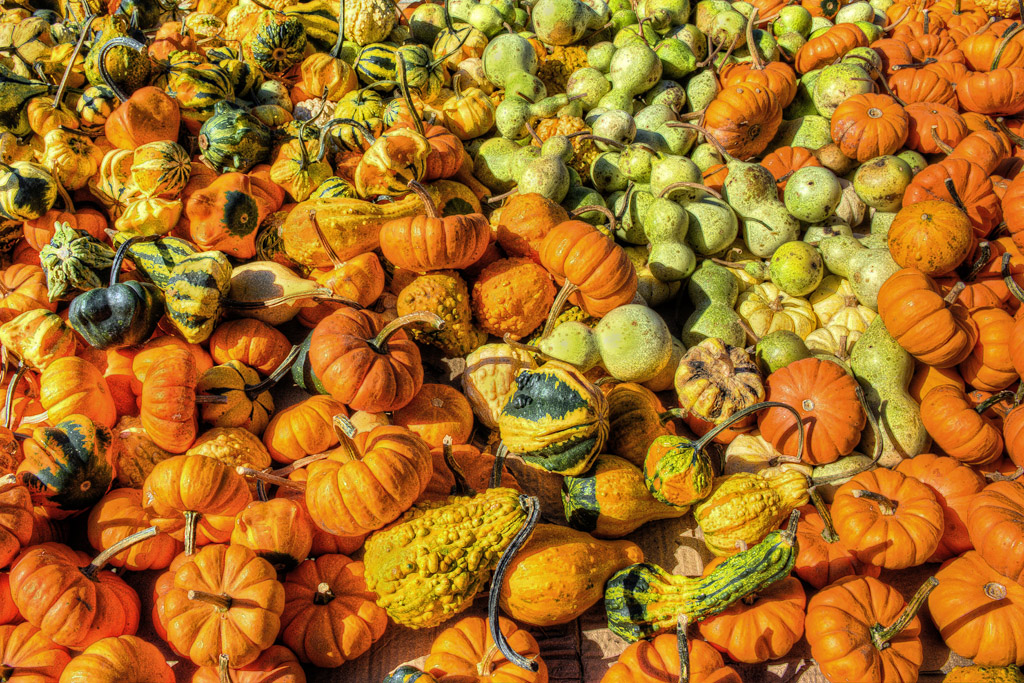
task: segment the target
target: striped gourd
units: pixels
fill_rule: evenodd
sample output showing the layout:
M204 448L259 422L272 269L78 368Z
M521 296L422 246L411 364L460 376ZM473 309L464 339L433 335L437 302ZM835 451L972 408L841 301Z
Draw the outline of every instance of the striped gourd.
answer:
M88 185L89 191L104 207L110 215L111 219L116 221L124 212L129 202L140 197L138 191L131 181L131 167L133 160L133 150L113 149L105 154L100 166L99 172L89 180Z
M409 90L418 95L426 102L432 102L437 96L444 84L445 73L444 59L447 55L435 61L430 48L417 44L401 46L398 51L398 56L404 60L406 69L406 80Z
M342 120L335 123L327 124L335 138L343 143L349 150L363 152L372 143L352 125L344 121L353 121L364 126L373 136L379 135L383 127L382 114L385 106L381 94L369 88L365 88L345 94L337 104L334 113L334 120Z
M245 173L255 165L268 159L272 142L270 130L258 119L236 105L228 101L223 101L216 104L215 114L204 123L199 132L198 144L203 156L221 173L234 172Z
M336 176L331 176L319 185L309 196L310 199L325 199L342 197L347 198L357 198L354 186L346 180Z
M397 72L397 58L398 48L392 45L381 43L373 43L362 48L358 55L354 66L360 81L368 85L384 81L395 81Z
M48 292L51 301L56 301L70 291L79 290L87 290L102 286L102 281L98 272L106 271L112 264L114 252L110 247L83 231L72 228L69 223L56 222L54 234L49 243L43 246L40 252L40 263L46 275Z
M262 76L258 69L249 61L242 59L226 59L219 62L217 66L227 74L230 81L236 97L247 97L262 81Z
M46 168L38 164L25 161L17 161L7 165L0 165L0 213L5 218L24 221L33 220L40 217L53 207L57 194L57 182Z
M189 256L177 264L171 272L165 293L167 317L188 343L200 343L206 341L216 326L221 310L222 299L229 291L232 268L226 256L220 251L208 251Z
M679 615L684 614L692 621L698 621L719 613L746 596L759 591L790 574L798 552L796 530L799 513L794 511L786 529L771 532L758 544L729 558L704 577L675 576L657 565L644 563L632 565L615 573L605 586L605 608L610 630L629 643L676 626Z
M307 41L305 30L299 18L268 10L260 14L251 40L244 41L250 51L255 64L269 73L282 73L302 60Z
M182 118L191 128L197 127L214 115L216 105L225 100L230 100L235 96L230 77L224 70L212 64L200 64L199 66L176 69L168 81L167 88L168 94L178 101Z
M139 191L148 196L166 196L172 198L177 197L187 184L191 170L191 161L186 150L175 142L169 141L156 141L139 146L135 151L131 168L132 180Z
M189 242L183 239L175 237L164 237L153 241L132 243L128 248L128 256L142 274L162 290L167 288L173 268L185 259L198 253L197 249ZM113 238L113 242L116 248L131 236L124 233L116 233Z
M170 82L177 72L186 68L194 68L204 64L215 64L213 60L207 60L201 55L195 52L181 50L177 50L170 53L167 58L166 65L156 77L153 81L152 86L168 91Z
M90 86L84 90L76 106L76 112L81 123L82 131L92 134L102 132L105 122L120 103L114 92L108 87L104 85Z
M294 17L300 21L305 30L307 41L319 52L326 52L332 49L336 41L339 28L340 0L312 0L312 1L294 4L284 9L284 13L290 17Z
M235 60L242 59L241 52L237 49L228 45L223 45L212 47L206 51L205 55L209 63L217 65L226 60Z

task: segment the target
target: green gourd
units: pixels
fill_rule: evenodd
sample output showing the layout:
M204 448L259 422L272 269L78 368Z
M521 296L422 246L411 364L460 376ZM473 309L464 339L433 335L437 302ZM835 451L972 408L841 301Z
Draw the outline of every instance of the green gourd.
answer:
M732 346L743 347L746 342L746 336L739 316L734 309L739 293L739 287L736 279L728 269L709 260L705 260L695 271L688 282L687 291L693 310L683 323L680 339L688 348L696 345L708 337L717 337Z
M248 45L253 60L258 67L269 73L279 74L302 61L307 42L306 31L299 18L269 10L261 12Z
M850 364L854 375L863 389L868 407L877 414L880 423L881 447L880 466L894 467L903 459L925 452L929 445L930 438L921 421L920 406L908 393L916 362L891 336L880 318L876 318L856 343L850 356ZM878 448L877 436L873 430L865 430L858 450L867 454Z
M719 613L746 596L759 591L789 575L795 563L798 549L796 534L799 512L793 511L786 529L769 533L759 544L726 560L705 577L691 577L675 576L654 564L637 564L620 571L609 580L605 590L605 606L610 630L628 642L634 642L674 627L681 614L693 621L698 621Z
M197 142L203 156L220 173L237 172L244 173L249 171L254 165L266 161L269 157L272 142L270 130L256 117L229 101L222 101L215 104L213 116L203 122Z
M72 290L88 290L102 286L102 281L98 272L108 270L112 264L115 253L110 247L91 236L87 232L74 229L69 223L57 222L55 226L55 232L49 243L44 245L40 253L40 262L45 273L50 301L56 301Z
M562 500L566 519L572 528L589 533L600 538L620 538L629 534L650 521L682 517L690 508L669 505L656 500L645 487L643 473L625 458L605 454L598 457L592 469L584 474L564 477L562 489Z
M140 272L158 287L163 289L167 287L172 269L184 259L199 252L189 241L175 237L162 237L151 241L135 241L127 247L127 254ZM124 233L118 232L113 234L112 241L115 247L119 247L130 238Z
M172 269L165 292L165 300L168 319L189 343L200 343L208 339L219 319L222 299L230 289L232 267L226 256L220 251L208 251L186 257Z
M523 368L516 374L514 385L506 398L498 419L498 428L502 441L509 451L519 454L528 466L564 475L577 475L587 470L601 451L608 433L608 405L603 393L585 378L577 368L559 361L550 361L540 368Z

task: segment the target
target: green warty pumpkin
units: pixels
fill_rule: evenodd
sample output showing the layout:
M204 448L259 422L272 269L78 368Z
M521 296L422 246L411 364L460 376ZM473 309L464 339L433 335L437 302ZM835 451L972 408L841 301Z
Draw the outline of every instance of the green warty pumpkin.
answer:
M84 291L103 286L103 281L98 271L105 272L111 267L115 252L107 245L97 240L86 232L73 229L69 223L57 222L55 226L55 232L51 240L40 252L40 262L46 276L50 300L55 301L65 296L69 291L78 290Z

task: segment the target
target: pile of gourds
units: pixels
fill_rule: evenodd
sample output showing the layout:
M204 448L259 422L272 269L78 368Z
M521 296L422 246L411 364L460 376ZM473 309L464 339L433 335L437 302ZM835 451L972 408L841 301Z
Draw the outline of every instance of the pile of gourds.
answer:
M175 5L143 0L41 0L0 10L0 257L0 681L172 683L191 661L193 683L299 683L364 656L391 630L444 626L420 667L401 665L384 683L548 682L534 628L556 627L603 608L610 631L628 644L601 683L741 681L735 667L786 659L802 639L829 682L900 683L917 680L924 659L921 618L931 619L949 650L974 661L946 681L1024 681L1024 445L1024 6L1007 0L610 0L416 0L196 0ZM699 576L678 576L646 560L633 532L684 518L715 558ZM928 564L925 583L908 599L879 576ZM126 572L156 573L149 614ZM485 592L488 617L462 615ZM147 621L163 644L136 637Z

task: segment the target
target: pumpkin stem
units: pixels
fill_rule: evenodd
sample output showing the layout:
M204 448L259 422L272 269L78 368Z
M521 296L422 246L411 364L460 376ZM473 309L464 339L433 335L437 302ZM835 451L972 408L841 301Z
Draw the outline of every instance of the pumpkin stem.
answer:
M416 130L421 136L425 135L424 125L422 119L414 106L408 86L406 68L404 57L401 53L397 53L397 69L399 78L400 92L406 104L409 109L411 118Z
M994 122L998 130L1008 137L1015 144L1019 146L1024 146L1024 138L1023 138L1012 131L1007 126L1003 117L999 117L994 120Z
M531 346L515 340L511 337L510 333L504 333L502 342L514 349L539 356L546 361L560 361L561 359L556 358L542 351L535 346Z
M698 452L702 451L710 441L723 431L727 429L737 422L754 413L769 408L781 408L792 413L796 419L798 434L798 454L802 454L804 449L805 429L801 415L797 410L788 404L776 401L764 401L752 405L738 411L722 422L716 425L710 430L693 443L694 450Z
M985 473L985 477L990 481L996 482L997 481L1017 481L1024 473L1024 467L1017 467L1013 473L1007 475L997 472L993 472Z
M336 597L329 584L322 582L317 585L317 589L313 599L313 604L318 605L326 605L333 601Z
M811 485L815 486L842 479L846 479L873 468L881 457L883 450L883 439L879 424L875 413L868 404L862 388L858 383L855 389L856 394L870 426L875 440L875 446L872 458L856 471L852 473L837 474L826 477L816 478L811 477ZM883 412L887 402L883 401L881 408Z
M961 278L965 282L970 282L974 281L980 272L989 262L991 258L991 244L986 240L981 240L977 246L979 256L971 265L970 270Z
M882 515L887 516L894 515L898 508L899 502L892 499L877 492L861 489L857 489L851 492L855 498L865 498L875 503L879 506Z
M751 70L763 70L766 65L754 40L753 31L753 27L757 20L759 9L755 7L749 15L745 31L746 42L752 62Z
M218 669L219 683L231 683L230 670L230 659L228 654L221 653L218 658ZM342 0L342 5L344 5L344 0Z
M410 324L423 323L428 325L435 330L444 330L446 321L435 313L424 311L419 311L397 318L384 326L374 338L366 341L373 350L381 354L386 354L387 344L390 337L402 328Z
M516 555L527 543L540 517L540 504L536 497L520 495L519 501L526 515L525 521L501 556L494 571L491 588L488 599L488 619L491 637L501 653L511 663L527 671L536 672L540 667L535 659L527 659L513 649L500 629L499 616L499 598L504 578Z
M917 591L894 623L888 627L884 627L880 624L873 625L870 630L873 644L879 650L887 649L890 645L889 641L903 630L916 615L927 599L929 595L940 582L934 577L930 577Z
M284 477L299 469L301 469L307 465L327 458L330 454L330 450L322 453L314 454L301 458L281 468L280 468L269 473L280 477Z
M298 491L305 491L306 487L306 483L301 481L295 481L246 466L237 466L235 469L236 473L247 478L254 479L264 482L265 484L276 485L283 488L289 488Z
M63 203L64 201L66 212L74 214L75 210L74 204L69 194L66 189L57 177L54 174L53 179L57 193L61 196Z
M224 404L228 403L228 397L223 394L196 394L195 401L196 404Z
M66 90L70 75L72 71L76 59L80 53L88 34L89 29L97 14L90 14L86 19L79 33L78 39L69 57L56 91L53 98L52 106L55 110L60 106L62 98Z
M151 525L151 527L135 533L119 541L102 552L93 559L91 563L79 569L84 575L91 580L96 580L96 575L111 559L131 546L154 537L159 533L157 527Z
M809 491L810 500L821 519L824 527L820 535L828 543L836 543L840 540L835 530L834 525L829 508L824 502L818 493L816 488L812 487Z
M230 609L233 601L231 597L220 593L220 595L198 590L189 590L186 597L190 600L204 602L215 606L221 611L226 611Z
M994 55L990 68L991 71L999 68L999 63L1007 46L1010 42L1024 27L1024 23L1019 24L1015 22L1005 33Z
M585 205L576 208L569 212L570 217L575 218L592 211L598 212L604 215L609 221L609 230L613 232L616 230L617 223L614 215L606 206L598 205Z
M733 160L733 158L726 150L720 141L719 141L704 128L695 124L679 121L671 121L664 124L668 127L677 128L685 128L697 131L704 135L705 140L715 148L723 159L723 162Z
M184 551L187 556L195 555L196 545L197 528L201 513L187 509L184 513L185 524L183 533L184 543Z
M505 461L509 452L507 447L503 442L499 442L497 449L496 447L495 458L489 484L489 488L499 488L502 477Z
M980 415L996 404L1006 400L1015 398L1014 392L1006 390L1006 391L997 392L982 402L975 406L975 411Z
M1010 251L1003 254L1001 265L1001 272L1004 282L1011 293L1019 301L1024 302L1024 289L1016 281L1013 277L1009 268L1012 257Z
M944 298L945 304L953 304L966 287L965 283L959 280L951 289Z
M679 613L677 620L677 652L679 660L679 672L678 683L689 683L690 679L690 657L687 632L689 625L689 617L684 613Z
M948 177L943 180L943 183L954 202L959 209L965 213L967 213L966 207L959 195L956 189L953 179Z
M422 184L415 180L409 180L408 185L409 189L419 196L425 207L427 216L432 219L437 219L441 218L436 206L430 193Z
M891 30L904 21L909 14L911 7L907 6L901 15L895 21L881 28L883 33Z
M145 53L147 48L143 43L127 37L118 37L110 40L102 45L99 51L97 65L100 77L103 81L114 93L122 103L127 101L130 96L123 91L111 76L106 66L105 59L108 52L114 47L120 46L130 48Z
M575 284L566 279L553 302L552 306L542 331L541 338L546 338L552 330L566 303L570 296L576 292L579 288Z
M453 440L451 435L445 435L442 441L442 453L445 464L454 477L455 485L453 495L462 496L474 496L476 493L469 485L462 469L455 460L453 452Z
M720 200L723 200L721 193L706 185L699 183L682 181L678 181L668 185L659 193L658 197L661 198L673 190L681 188L688 188L697 189L708 193Z
M13 412L14 393L18 384L28 368L24 361L19 361L17 368L8 385L6 392L5 403L2 415L2 423L5 428L9 430L13 428Z
M301 350L300 345L294 345L287 356L271 374L266 378L256 384L246 386L244 392L250 399L258 395L265 390L270 388L283 378L291 368Z
M490 196L483 200L486 204L495 204L500 202L507 198L512 196L518 193L518 187L513 187L512 189L504 193L497 195Z
M940 138L937 132L937 126L933 125L930 128L930 134L936 146L944 153L948 155L954 151L953 148Z

